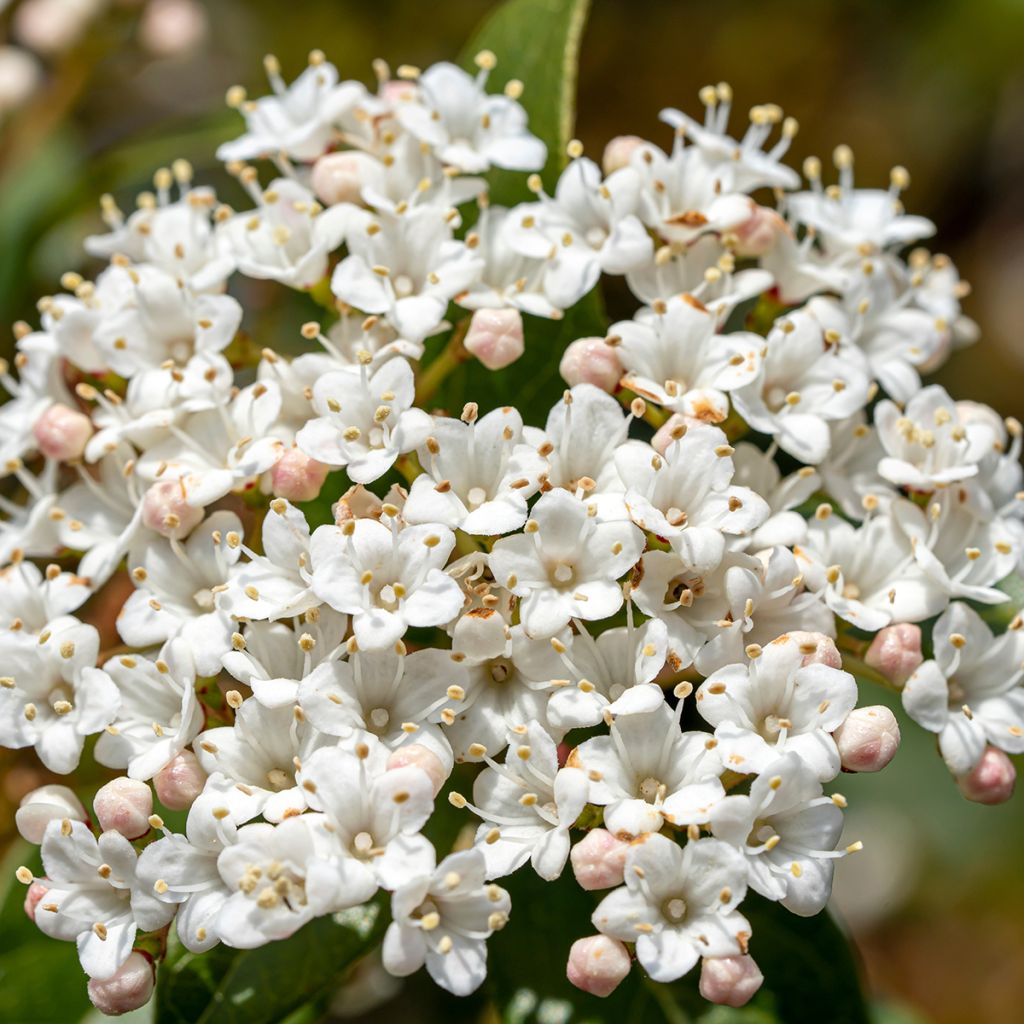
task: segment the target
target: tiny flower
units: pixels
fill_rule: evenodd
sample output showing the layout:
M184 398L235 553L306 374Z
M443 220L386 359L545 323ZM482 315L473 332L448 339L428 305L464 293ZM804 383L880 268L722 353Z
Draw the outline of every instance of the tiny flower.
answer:
M594 337L575 340L568 345L559 363L559 372L563 380L571 387L584 383L591 384L609 393L617 388L624 371L615 348L607 344L605 338Z
M1004 752L993 746L988 746L975 766L965 775L958 778L957 783L964 796L969 800L983 804L993 805L1008 801L1012 797L1015 786L1016 772L1014 764Z
M182 480L166 479L152 484L146 492L142 504L142 520L145 526L166 538L184 539L203 519L203 509L189 503L187 490Z
M318 496L329 471L329 467L308 456L296 447L286 450L271 470L271 490L274 495L292 502L304 502L313 500Z
M702 962L699 990L701 995L711 1003L738 1008L747 1004L760 988L764 981L764 977L753 958L748 955L727 957L704 958Z
M81 458L85 450L86 444L93 432L93 426L89 417L78 411L60 404L54 404L49 407L35 423L33 433L40 450L46 457L62 461L71 461Z
M591 916L594 927L609 937L636 944L636 958L655 982L671 982L689 972L701 956L734 956L743 953L750 935L750 925L735 909L746 893L746 868L742 856L721 841L708 838L688 843L684 849L663 835L652 834L632 847L626 863L625 885L607 895Z
M377 185L383 174L383 165L371 155L357 150L329 152L317 159L311 171L310 185L317 198L327 206L333 206L340 203L361 204L364 187Z
M160 803L171 810L188 810L202 792L207 778L192 750L184 750L168 762L153 778L153 785Z
M93 805L99 825L104 831L113 830L130 840L138 839L150 830L149 820L153 807L152 792L146 783L126 777L119 777L105 784L96 794Z
M577 940L571 946L565 974L572 985L583 991L602 998L610 995L629 974L631 963L628 951L622 943L605 935L596 935Z
M517 309L477 309L473 314L463 346L489 370L496 371L512 364L523 355L524 350L522 317Z
M112 977L104 979L91 978L87 985L88 996L94 1007L104 1014L110 1016L117 1016L140 1008L150 1001L155 987L155 971L152 962L140 952L133 951Z
M487 883L483 853L478 848L451 854L432 870L432 862L395 890L392 897L392 921L385 936L382 952L384 966L392 974L403 978L425 965L432 979L441 987L455 995L465 996L479 988L486 975L486 938L507 924L511 904L508 893L496 885Z
M629 844L619 839L603 828L594 828L587 832L583 839L574 845L570 853L570 858L577 883L585 890L597 890L615 887L623 883L625 862Z
M872 772L881 770L890 762L897 752L900 742L900 731L895 716L884 704L854 709L833 736L839 749L843 770L855 772Z
M921 628L916 624L897 622L880 630L872 640L865 657L865 662L895 684L902 685L924 661L921 646Z
M521 616L528 635L539 637L551 637L574 617L586 620L602 619L615 613L622 604L622 591L615 581L635 564L645 543L642 533L630 523L597 522L589 513L585 504L563 490L554 490L542 496L534 508L525 533L497 541L488 560L495 579L521 598Z

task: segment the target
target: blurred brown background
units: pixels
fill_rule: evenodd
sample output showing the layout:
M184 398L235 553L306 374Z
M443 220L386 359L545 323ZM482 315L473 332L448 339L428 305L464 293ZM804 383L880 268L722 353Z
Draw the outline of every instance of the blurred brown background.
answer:
M913 178L906 205L939 224L935 248L950 254L974 288L965 310L981 324L983 343L954 357L940 377L959 397L979 399L1024 419L1024 2L1017 0L755 0L597 0L583 46L578 134L595 157L612 134L634 133L669 142L656 114L666 104L699 113L696 91L707 82L731 81L740 114L755 103L775 101L802 123L792 156L827 155L841 141L854 147L859 184L884 185L892 164L905 164ZM97 197L110 190L126 208L157 167L183 155L232 202L240 200L213 160L215 144L238 130L237 116L223 108L224 91L237 81L262 94L261 55L273 50L289 75L302 67L309 48L321 47L347 77L369 78L371 57L423 65L455 55L492 0L305 0L286 4L276 0L27 0L0 2L0 41L38 53L30 73L24 60L0 49L0 320L32 319L35 299L53 288L63 270L91 270L80 254L80 239L98 227ZM865 840L866 851L840 866L836 903L857 938L874 992L895 1007L886 1022L925 1020L946 1024L1024 1021L1024 878L1020 870L1024 795L1002 808L981 808L961 800L922 731L907 729L901 754L883 776L847 779L851 837ZM0 801L8 805L40 779L29 769L6 771ZM19 75L38 75L36 90L19 104L10 100Z

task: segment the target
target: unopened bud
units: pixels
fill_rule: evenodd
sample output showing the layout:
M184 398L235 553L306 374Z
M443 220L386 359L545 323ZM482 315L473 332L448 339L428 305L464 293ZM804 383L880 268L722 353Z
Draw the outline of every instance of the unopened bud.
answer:
M981 804L992 805L1006 802L1013 795L1016 775L1015 767L1009 757L1001 750L992 746L987 746L978 763L971 771L956 781L962 793L967 799Z
M194 0L149 0L141 14L139 28L139 40L145 49L156 56L169 57L187 54L201 44L208 34L209 26L207 15L202 5Z
M699 987L700 994L711 1003L737 1008L745 1005L759 991L764 979L762 973L750 955L703 959Z
M583 991L599 997L607 997L628 976L631 965L629 954L622 942L603 935L596 935L577 940L571 947L565 973L571 984Z
M498 370L510 365L524 354L523 324L520 312L515 309L480 309L473 314L464 344L465 348L490 370Z
M360 205L363 188L380 178L382 171L380 163L371 156L357 150L329 153L319 158L314 165L311 174L311 186L318 199L326 205L331 206L344 202Z
M700 423L700 421L675 412L655 433L651 443L658 453L664 455L670 445L681 437L689 427Z
M53 404L39 417L33 428L33 434L40 452L49 458L62 461L80 459L93 432L93 426L90 418L81 412L62 404Z
M831 668L842 669L842 659L833 639L820 632L794 631L787 634L797 644L804 655L802 665L821 664Z
M137 839L150 830L149 818L153 810L152 792L146 783L126 777L120 777L109 782L96 793L93 805L99 825L103 831L113 830L130 840Z
M632 155L644 142L643 138L633 135L614 136L606 145L602 157L602 167L605 175L609 175L629 165Z
M36 908L49 889L42 883L34 880L29 886L26 892L24 900L23 907L25 913L31 921L35 922Z
M750 217L732 230L737 240L734 252L740 257L758 257L763 255L773 247L779 235L788 230L785 222L775 210L752 203L752 212Z
M111 1016L121 1015L144 1006L152 996L155 982L155 973L151 961L139 951L133 951L114 975L106 979L91 979L88 984L88 994L92 1003L101 1013Z
M49 784L34 790L24 796L15 815L15 821L18 832L27 841L37 845L41 844L47 825L54 820L86 821L88 816L85 809L72 790L65 786L57 784Z
M615 390L624 372L623 368L614 347L608 345L603 337L590 337L575 340L566 348L559 365L559 372L565 382L571 386L583 383L589 383L609 393Z
M570 858L577 882L584 890L599 890L623 884L626 853L629 848L628 844L617 838L605 829L594 828L584 838L571 849Z
M900 731L898 723L891 710L883 705L855 708L833 735L839 751L843 770L850 772L876 772L887 766L898 750L900 742Z
M164 537L179 539L188 535L203 519L203 509L191 505L187 502L182 484L177 480L163 480L155 483L148 489L143 499L142 519L145 526Z
M287 450L271 470L271 488L274 495L295 502L303 502L313 500L318 496L329 471L328 466L308 456L299 449L294 447Z
M178 754L154 776L153 781L157 796L161 804L171 810L187 810L203 790L207 776L193 752L188 749Z
M419 768L430 778L435 797L447 779L447 774L441 761L434 753L424 746L417 744L404 744L390 754L386 764L388 770L411 766Z
M909 623L897 623L886 627L876 634L865 656L865 663L878 671L889 680L898 685L902 685L924 661L921 649L921 630L919 626Z

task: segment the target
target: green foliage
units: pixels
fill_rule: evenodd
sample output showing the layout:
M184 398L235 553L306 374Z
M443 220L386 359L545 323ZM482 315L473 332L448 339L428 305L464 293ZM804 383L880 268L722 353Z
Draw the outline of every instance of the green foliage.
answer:
M219 946L201 956L190 953L174 939L160 971L156 996L156 1021L160 1024L277 1024L307 1005L315 1006L332 993L349 968L380 942L387 922L383 896L364 906L312 921L287 941L277 942L246 952Z

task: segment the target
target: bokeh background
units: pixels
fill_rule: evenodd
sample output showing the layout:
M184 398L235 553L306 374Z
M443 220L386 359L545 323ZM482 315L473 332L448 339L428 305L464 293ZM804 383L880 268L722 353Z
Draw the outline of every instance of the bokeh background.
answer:
M892 164L905 164L913 178L906 205L938 223L937 249L950 254L974 289L965 310L981 324L983 343L954 357L939 377L958 397L980 399L1024 419L1024 0L646 0L596 0L582 49L578 135L596 157L609 137L625 132L667 140L656 113L668 104L698 113L697 88L724 79L733 84L738 112L759 102L776 101L801 122L792 157L829 154L840 141L854 148L858 183L884 185ZM227 202L242 201L212 159L216 142L236 132L236 115L223 106L224 91L236 81L262 93L261 55L274 51L288 72L302 68L309 48L321 47L346 77L369 78L371 58L422 65L454 56L493 0L207 0L0 0L0 324L34 317L34 303L68 270L95 271L81 255L81 238L99 228L97 196L111 191L127 210L156 167L185 156ZM906 729L902 750L882 777L848 777L849 839L862 838L867 849L839 867L834 905L855 938L873 994L888 1007L885 1021L1010 1024L1024 1020L1024 795L999 808L984 808L962 801L936 756L931 738L919 730ZM47 781L31 757L0 760L0 855L13 844L13 809L23 792ZM0 937L0 985L17 983L17 957ZM78 976L52 982L80 988ZM402 1017L418 1019L408 1000Z

